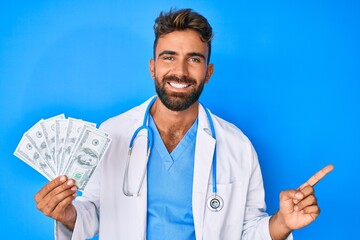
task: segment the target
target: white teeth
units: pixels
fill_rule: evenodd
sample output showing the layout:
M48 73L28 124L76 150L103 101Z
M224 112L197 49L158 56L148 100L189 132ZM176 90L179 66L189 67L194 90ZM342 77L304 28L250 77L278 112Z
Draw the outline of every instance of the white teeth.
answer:
M180 89L183 88L185 88L189 85L185 84L184 84L171 82L169 83L172 87Z

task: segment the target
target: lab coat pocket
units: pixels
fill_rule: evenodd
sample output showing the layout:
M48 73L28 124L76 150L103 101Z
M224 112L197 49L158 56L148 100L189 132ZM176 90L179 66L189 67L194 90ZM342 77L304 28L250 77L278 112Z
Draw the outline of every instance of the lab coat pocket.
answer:
M223 200L223 206L221 210L217 212L211 211L207 203L205 210L204 220L204 224L203 239L207 240L210 239L225 239L229 240L234 239L240 239L243 225L245 204L246 202L246 192L244 186L239 182L234 182L227 184L217 184L217 193ZM208 200L213 195L211 186L209 186L206 199Z

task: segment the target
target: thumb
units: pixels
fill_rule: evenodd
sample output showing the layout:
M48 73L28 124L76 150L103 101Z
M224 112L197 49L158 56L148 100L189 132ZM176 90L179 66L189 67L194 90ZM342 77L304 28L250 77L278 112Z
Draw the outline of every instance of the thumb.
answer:
M291 200L295 201L299 201L303 199L304 198L304 194L300 191L296 190L285 190L280 193L280 202L286 202Z
M280 211L283 213L292 213L294 210L294 205L296 204L304 198L304 197L303 193L297 190L285 190L280 193Z

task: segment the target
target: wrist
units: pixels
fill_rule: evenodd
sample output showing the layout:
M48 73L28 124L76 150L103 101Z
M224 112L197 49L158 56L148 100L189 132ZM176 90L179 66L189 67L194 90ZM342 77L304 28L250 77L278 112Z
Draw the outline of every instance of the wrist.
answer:
M66 220L61 221L62 224L70 230L73 231L75 227L76 220L77 214L76 208L72 205L70 205L69 208L68 212L68 216L67 216Z
M269 229L271 237L274 240L281 240L285 239L289 236L292 231L292 229L287 226L284 220L284 219L279 212L277 212L270 218L269 223Z

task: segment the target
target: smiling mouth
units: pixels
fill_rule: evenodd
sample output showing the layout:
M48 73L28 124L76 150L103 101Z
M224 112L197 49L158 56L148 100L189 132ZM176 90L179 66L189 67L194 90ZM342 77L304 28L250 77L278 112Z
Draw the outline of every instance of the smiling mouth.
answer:
M190 84L181 83L175 82L168 82L168 84L174 88L178 89L182 89L186 88L190 86Z

